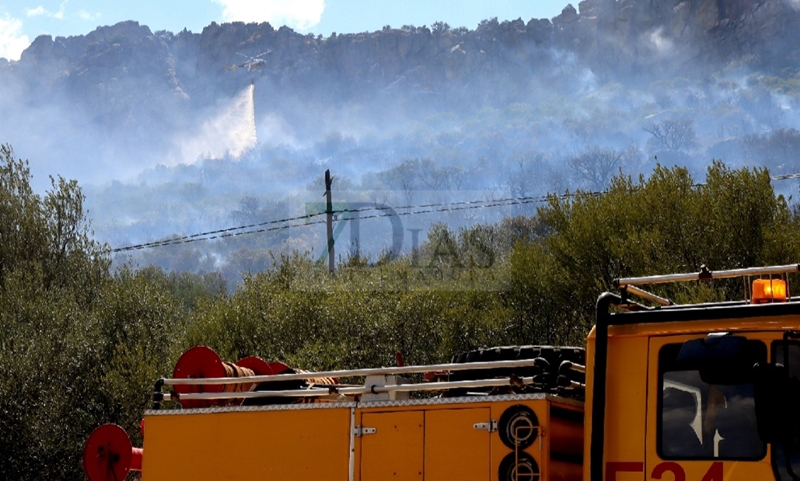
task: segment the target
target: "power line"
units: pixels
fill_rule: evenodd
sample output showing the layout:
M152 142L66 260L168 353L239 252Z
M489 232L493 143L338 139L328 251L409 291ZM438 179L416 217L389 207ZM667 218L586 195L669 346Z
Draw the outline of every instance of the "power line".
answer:
M345 209L333 210L334 214L356 213L373 211L398 210L421 208L430 208L425 210L385 213L366 216L359 216L358 219L369 219L383 217L404 216L443 212L507 206L544 202L548 200L548 196L533 197L506 198L496 200L470 201L451 203L436 203L396 207L380 206L358 209ZM317 213L244 226L234 227L139 244L111 249L112 253L140 250L148 248L159 247L232 237L249 234L261 233L325 223L325 221L308 222L301 224L286 224L274 227L254 230L243 230L252 227L284 223L297 220L309 219L326 214L326 212ZM570 197L576 194L562 194L558 197ZM601 193L591 193L596 196Z
M209 240L226 238L250 234L262 233L275 231L297 227L303 227L318 224L324 224L324 221L317 221L301 224L287 224L280 226L249 231L237 232L231 232L220 235L208 237L195 237L200 234L192 236L185 236L180 238L170 239L158 242L153 242L146 245L142 244L134 246L130 246L111 250L112 253L135 250L139 250L147 248L183 244Z
M588 192L583 191L575 193L554 194L505 198L490 200L478 200L443 203L433 203L414 205L396 206L398 207L379 205L356 209L344 209L332 210L333 214L359 213L366 212L391 210L391 213L359 216L358 220L363 220L384 217L403 216L509 206L545 202L552 198L565 199L581 195L597 197L608 192L604 191L598 191ZM304 215L199 233L167 239L111 249L110 253L115 253L131 251L210 240L227 238L251 234L270 232L325 223L325 221L306 222L302 224L286 224L294 221L311 219L328 213L326 211ZM771 180L776 181L800 179L800 173L770 176ZM276 224L284 224L278 226L252 230L244 230ZM409 211L411 209L428 209L426 210ZM692 186L697 187L705 184L699 183Z
M793 173L791 174L787 174L771 176L770 179L773 180L785 180L796 179L800 178L800 173Z
M168 245L189 242L196 240L205 240L229 237L244 234L242 233L235 233L234 231L275 224L280 224L300 220L307 220L320 215L324 213L316 213L299 216L234 227L194 234L158 241L144 243L123 247L111 249L112 253L142 249L152 247L159 247L163 245ZM287 228L292 226L281 226L277 228L262 229L244 232L245 233L256 233L265 232ZM315 223L312 222L293 226L297 226L310 225Z

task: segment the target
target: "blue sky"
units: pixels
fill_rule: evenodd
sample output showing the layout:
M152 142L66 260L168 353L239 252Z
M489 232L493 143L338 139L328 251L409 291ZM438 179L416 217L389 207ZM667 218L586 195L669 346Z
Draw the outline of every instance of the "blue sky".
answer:
M220 23L226 21L269 22L274 26L287 25L300 32L328 35L332 32L347 33L379 30L385 25L400 27L404 25L430 25L437 21L445 21L453 27L465 26L472 29L483 19L497 17L500 21L521 18L526 21L532 18L551 18L559 14L570 0L298 0L14 0L8 1L0 0L0 57L16 60L20 54L38 35L67 36L86 34L101 25L109 25L126 20L135 20L150 27L152 31L163 30L177 32L185 28L197 33L213 21Z

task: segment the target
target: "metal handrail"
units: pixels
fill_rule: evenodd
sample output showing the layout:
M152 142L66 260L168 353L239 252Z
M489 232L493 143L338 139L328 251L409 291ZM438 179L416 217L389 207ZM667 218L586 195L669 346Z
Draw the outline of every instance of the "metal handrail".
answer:
M491 369L517 367L531 367L536 365L537 359L532 359L462 363L454 363L412 366L372 368L297 373L291 374L261 375L257 376L214 378L169 378L161 380L162 384L175 386L182 385L218 385L306 380L318 378L341 377L350 377L418 373L434 371L457 371L479 369ZM241 397L240 393L235 397Z
M792 264L788 265L748 268L715 271L711 271L703 267L700 272L691 273L660 275L641 277L633 277L614 279L614 287L621 288L632 285L640 285L657 284L673 282L679 282L716 279L762 275L776 275L800 272L800 264Z
M427 391L435 391L448 389L507 386L512 385L523 385L535 384L534 377L516 378L507 376L491 379L463 381L438 382L434 383L416 383L379 386L346 387L340 388L335 385L330 385L325 388L318 388L291 390L261 391L205 393L170 393L171 400L177 401L182 400L210 400L234 398L239 399L246 399L270 397L321 397L339 394L344 395L374 394L396 392Z

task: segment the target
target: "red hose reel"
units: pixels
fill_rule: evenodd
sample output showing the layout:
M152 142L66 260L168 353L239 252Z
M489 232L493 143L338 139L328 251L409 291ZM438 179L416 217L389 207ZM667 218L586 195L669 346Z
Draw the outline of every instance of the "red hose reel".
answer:
M143 450L139 448L134 448L127 434L123 428L115 424L104 424L95 429L89 437L84 447L83 464L85 472L90 481L122 481L130 471L142 471Z
M85 472L90 481L123 481L130 471L142 471L143 449L133 447L129 437L123 428L115 424L104 424L95 429L89 437L84 447L83 462ZM223 361L215 351L205 346L198 346L185 351L176 364L173 373L173 378L180 379L190 378L194 379L272 375L288 371L293 372L285 364L278 362L267 362L257 357L247 357L234 364ZM240 392L256 388L252 382L226 385L178 385L173 387L177 393L227 392ZM223 405L240 404L242 399L216 400L181 400L180 404L185 408L199 408ZM144 435L144 421L142 421L142 434Z
M267 362L257 357L250 357L244 358L234 364L223 361L215 351L205 346L196 346L184 352L177 362L173 372L173 379L197 379L210 378L241 377L245 375L272 375L284 372L290 369L285 364L278 362ZM203 393L239 392L252 390L256 386L246 383L241 384L215 385L174 385L174 391L180 394ZM241 404L241 400L188 400L180 399L181 405L185 408L201 408L224 405Z

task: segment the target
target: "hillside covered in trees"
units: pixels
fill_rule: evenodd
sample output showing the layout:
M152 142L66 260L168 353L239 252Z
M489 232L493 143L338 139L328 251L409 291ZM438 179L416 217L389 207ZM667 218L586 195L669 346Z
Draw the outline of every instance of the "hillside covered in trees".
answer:
M79 37L38 37L17 62L0 61L0 129L21 155L31 159L34 191L43 192L51 173L81 182L97 239L117 248L306 215L320 202L326 168L334 174L335 202L399 207L533 197L579 189L601 191L617 173L650 175L656 165L685 167L700 181L714 158L734 167L766 166L774 176L799 173L798 74L800 10L793 0L587 0L567 7L553 19L486 20L472 27L450 26L444 20L428 26L388 25L380 31L314 36L267 24L211 24L199 32L154 31L133 21L102 27ZM324 255L324 228L307 226L153 249L116 252L111 261L203 274L221 273L232 285L274 263L269 253ZM432 224L443 222L455 229L481 223L495 224L508 216L534 214L537 203L403 216L402 253L412 252L414 235L424 238ZM381 220L362 221L359 249L343 233L339 245L343 259L356 250L374 261L394 244ZM251 70L242 62L260 54L265 64ZM795 193L794 183L775 184L783 194Z
M595 298L619 276L696 271L702 263L714 269L797 262L800 257L800 217L774 189L766 169L732 169L718 162L709 167L702 185L684 168L660 167L639 179L615 176L604 194L580 191L568 196L553 196L533 214L455 230L441 224L432 227L416 252L373 262L352 256L331 276L324 265L302 254L277 259L274 267L250 276L231 294L220 276L165 271L157 267L111 269L108 250L90 237L90 220L83 209L84 195L76 183L56 178L44 196L31 191L29 166L4 145L0 157L0 360L0 451L0 478L22 480L83 480L80 458L85 437L101 422L118 422L139 442L138 423L156 379L169 374L180 353L196 344L210 345L227 359L255 355L309 370L391 365L398 350L410 364L442 362L459 352L480 347L533 343L581 345L592 324ZM658 291L678 302L741 298L741 285L703 286Z

